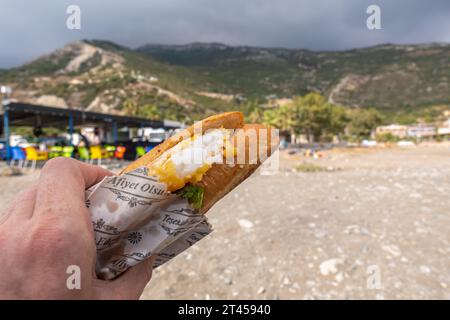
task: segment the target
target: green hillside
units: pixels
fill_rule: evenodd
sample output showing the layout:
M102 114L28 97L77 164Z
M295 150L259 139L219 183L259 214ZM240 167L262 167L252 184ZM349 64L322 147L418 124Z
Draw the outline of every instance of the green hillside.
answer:
M450 102L450 45L431 44L410 46L382 45L374 47L344 51L322 52L273 48L233 47L217 44L192 44L184 46L166 46L148 45L137 49L162 61L175 65L186 66L203 74L221 84L216 91L226 91L226 93L240 93L249 97L259 98L274 94L280 97L290 97L316 91L331 98L333 101L352 106L386 108L398 108Z
M147 45L133 50L108 41L96 40L86 40L73 43L19 67L0 71L0 83L13 86L13 98L24 102L59 105L72 108L84 108L89 110L149 117L192 121L214 113L235 109L242 110L248 115L256 106L304 95L310 92L316 92L326 97L330 102L347 106L365 108L372 107L382 111L386 121L413 122L418 118L431 118L447 109L450 102L450 45L437 44L404 46L386 45L343 51L316 52L312 51L277 48L235 47L216 43L197 43L179 46L165 45Z

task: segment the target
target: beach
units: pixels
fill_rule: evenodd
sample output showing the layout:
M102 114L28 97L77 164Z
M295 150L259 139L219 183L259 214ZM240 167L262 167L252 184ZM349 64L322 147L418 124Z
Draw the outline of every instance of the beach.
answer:
M280 152L280 170L272 175L262 175L258 171L213 207L207 215L215 231L159 269L154 270L153 278L144 291L141 299L399 299L450 299L450 143L429 143L411 147L357 148L324 150L321 159L306 157L302 153L290 154L286 151ZM39 169L16 176L1 175L0 212L4 211L19 191L32 183L39 177ZM303 163L311 164L321 169L316 172L305 172L294 169Z

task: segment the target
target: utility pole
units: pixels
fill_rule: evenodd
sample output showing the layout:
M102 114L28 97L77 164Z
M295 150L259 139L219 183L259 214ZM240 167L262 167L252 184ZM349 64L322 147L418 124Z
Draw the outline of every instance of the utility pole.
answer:
M1 85L0 90L2 97L3 118L4 124L4 136L5 144L6 156L6 160L9 161L10 157L10 141L9 120L9 107L10 101L9 99L12 91L10 87L6 86L2 86Z

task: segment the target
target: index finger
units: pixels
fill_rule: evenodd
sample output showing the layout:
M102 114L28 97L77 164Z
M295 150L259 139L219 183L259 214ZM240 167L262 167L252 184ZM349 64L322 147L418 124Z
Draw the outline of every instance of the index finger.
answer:
M111 172L98 166L91 165L69 158L56 158L47 162L42 171L39 179L34 214L35 216L44 215L50 216L54 215L58 216L62 215L67 216L75 215L79 218L79 211L87 212L85 205L85 190L100 181L106 176L112 175Z

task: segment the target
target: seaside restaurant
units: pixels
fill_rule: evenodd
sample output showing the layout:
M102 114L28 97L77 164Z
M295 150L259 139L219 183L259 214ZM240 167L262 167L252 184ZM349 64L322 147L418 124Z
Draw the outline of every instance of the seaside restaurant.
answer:
M10 146L11 127L15 126L28 127L40 130L44 128L56 128L62 131L67 131L71 141L77 127L92 127L101 128L104 135L103 140L114 148L119 145L119 134L122 128L131 132L132 129L136 129L151 128L161 128L168 131L175 130L181 127L181 123L174 121L158 121L141 118L90 112L77 109L70 109L28 104L24 103L9 102L3 104L0 114L1 119L0 124L0 132L1 136L0 141L3 145L3 158L8 161L13 157L12 152L14 147Z

